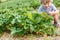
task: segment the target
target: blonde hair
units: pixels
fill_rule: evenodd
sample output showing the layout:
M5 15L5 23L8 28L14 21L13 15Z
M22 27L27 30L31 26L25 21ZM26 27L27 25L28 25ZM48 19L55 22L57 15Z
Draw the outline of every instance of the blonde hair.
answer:
M48 1L53 2L53 0L39 0L40 4L41 3L44 1Z

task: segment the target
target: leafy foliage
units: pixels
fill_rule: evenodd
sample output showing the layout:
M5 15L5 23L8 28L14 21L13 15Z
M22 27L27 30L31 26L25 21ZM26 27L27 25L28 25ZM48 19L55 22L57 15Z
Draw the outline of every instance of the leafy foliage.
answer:
M20 35L21 36L26 34L35 32L36 33L40 33L52 35L54 33L55 27L51 24L52 18L52 16L48 15L45 13L39 14L38 12L34 11L33 10L37 8L40 4L39 4L38 0L34 1L36 0L16 0L18 1L14 0L13 1L11 0L7 2L5 2L0 4L0 32L4 32L2 31L7 30L8 32L8 29L11 33L12 34Z
M60 7L60 0L56 0L58 1L54 0L54 2L53 3L57 6L55 7Z
M1 18L0 22L0 26L6 29L11 31L11 34L23 35L30 32L31 33L35 32L36 33L40 33L40 32L44 34L51 34L51 36L54 32L54 27L55 26L51 25L52 17L44 13L40 14L36 13L38 12L33 12L31 13L27 12L22 14L18 13L13 13L12 11L12 14L9 10L9 13L6 13L0 14L0 20ZM2 16L1 17L1 15L2 15ZM45 16L44 17L44 15L45 15ZM2 30L3 30L3 29L2 28Z

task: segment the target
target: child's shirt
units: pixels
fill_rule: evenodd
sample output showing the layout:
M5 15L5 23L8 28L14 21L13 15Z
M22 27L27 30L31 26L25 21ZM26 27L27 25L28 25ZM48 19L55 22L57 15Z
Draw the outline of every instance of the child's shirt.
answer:
M43 7L43 5L40 6L38 11L40 12L38 13L45 12L48 14L49 11L55 11L57 8L52 4L50 4L50 5L47 9Z

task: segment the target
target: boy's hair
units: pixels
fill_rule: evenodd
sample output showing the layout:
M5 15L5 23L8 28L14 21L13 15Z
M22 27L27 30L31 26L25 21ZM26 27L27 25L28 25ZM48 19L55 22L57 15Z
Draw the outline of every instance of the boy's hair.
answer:
M41 3L44 1L47 2L45 1L53 2L53 0L39 0L40 4Z

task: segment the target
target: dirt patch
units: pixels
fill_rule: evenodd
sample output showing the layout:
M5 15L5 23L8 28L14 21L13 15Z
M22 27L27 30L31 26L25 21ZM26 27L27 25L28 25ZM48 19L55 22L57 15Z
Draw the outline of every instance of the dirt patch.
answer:
M0 40L60 40L60 36L53 37L49 36L48 37L46 36L47 37L42 37L34 35L27 35L26 37L26 35L22 37L15 37L5 32L0 38Z

